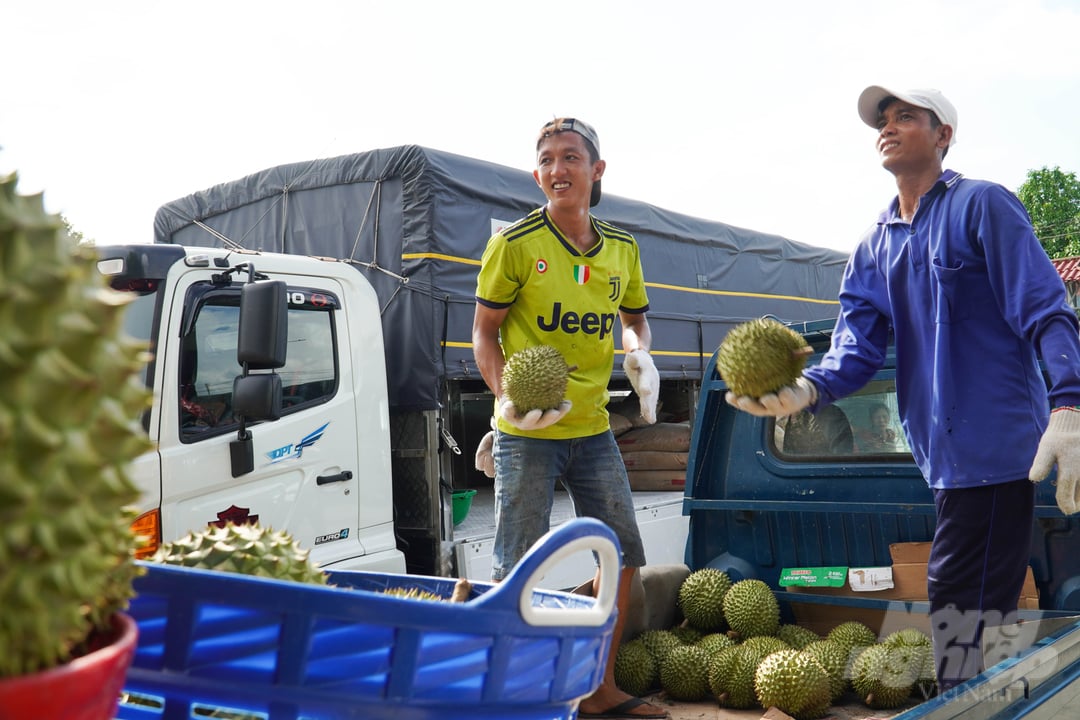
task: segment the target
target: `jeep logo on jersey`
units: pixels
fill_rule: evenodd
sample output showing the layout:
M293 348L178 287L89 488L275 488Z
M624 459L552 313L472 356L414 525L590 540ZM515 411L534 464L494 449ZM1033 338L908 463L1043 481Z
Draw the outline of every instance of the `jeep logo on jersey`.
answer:
M615 313L608 313L601 315L594 313L586 313L582 315L572 311L563 312L561 302L556 302L553 306L550 319L542 316L537 316L537 325L542 331L550 332L560 329L564 332L571 335L582 332L588 335L598 334L600 341L611 333L614 326L615 318Z

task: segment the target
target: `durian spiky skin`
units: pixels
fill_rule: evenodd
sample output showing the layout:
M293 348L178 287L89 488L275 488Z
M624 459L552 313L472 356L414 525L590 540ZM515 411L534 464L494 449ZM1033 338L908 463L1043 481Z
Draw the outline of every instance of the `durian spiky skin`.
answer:
M231 572L288 581L326 585L326 574L309 560L310 551L301 549L291 534L254 524L237 525L230 522L221 526L190 533L172 542L163 544L151 560L157 562L222 572Z
M718 632L708 634L699 639L695 644L705 650L711 656L716 654L722 650L732 647L736 645L735 641L725 633Z
M654 658L658 668L673 648L677 647L682 644L678 637L668 630L656 629L651 629L643 632L638 638Z
M744 709L754 706L757 701L754 689L753 680L757 666L761 659L755 653L740 645L722 650L712 656L709 663L708 676L709 687L721 707Z
M877 643L876 634L866 625L857 621L847 621L836 626L827 634L826 639L836 643L845 649L850 658L851 653Z
M658 677L658 670L657 665L650 652L638 638L627 642L620 644L614 663L614 676L617 687L634 696L643 696L656 687Z
M911 646L895 647L883 644L877 644L863 649L854 660L851 671L851 686L865 704L874 709L891 709L903 705L912 693L924 656Z
M806 362L807 352L807 343L798 333L772 318L758 318L739 324L730 330L720 344L717 354L717 368L721 377L733 393L757 398L791 384L800 376Z
M520 415L535 409L547 411L558 407L565 398L570 368L560 352L552 346L540 345L525 348L515 353L507 359L503 369L502 386L504 396L510 400Z
M733 584L730 578L724 571L713 568L702 568L689 574L680 585L677 597L677 603L687 621L694 627L705 633L721 628L726 625L723 613L723 597Z
M709 656L703 649L693 645L681 645L672 649L660 665L659 674L661 686L673 700L694 701L702 699L708 692L708 676Z
M96 269L96 254L91 247L77 245L70 237L60 216L45 213L41 195L18 195L16 175L0 178L0 569L0 677L19 676L53 667L80 655L91 632L109 628L111 615L126 608L139 569L133 561L136 542L130 527L139 493L128 474L129 463L153 446L136 423L152 398L138 377L147 360L146 346L123 335L122 313L128 298L110 289Z
M779 628L779 605L773 592L765 582L755 579L743 579L733 584L724 597L723 604L724 615L732 632L742 639L760 635L773 635Z
M829 675L832 700L839 698L846 690L848 686L847 668L848 664L847 650L835 643L827 640L820 640L809 643L801 650L815 657Z
M830 681L827 672L813 656L793 649L772 653L759 663L755 673L754 684L757 699L763 708L776 707L797 720L811 720L824 716L831 702Z
M781 624L776 633L778 637L793 648L801 650L811 643L819 641L823 639L815 632L805 627L794 624Z

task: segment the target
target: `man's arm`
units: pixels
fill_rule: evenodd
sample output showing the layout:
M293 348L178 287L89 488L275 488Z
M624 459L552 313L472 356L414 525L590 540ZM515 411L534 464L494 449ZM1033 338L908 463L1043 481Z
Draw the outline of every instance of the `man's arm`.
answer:
M619 315L622 327L622 347L626 353L639 349L649 351L651 347L651 330L645 313L629 313L620 311Z
M476 302L472 335L473 351L480 373L488 387L495 395L497 399L502 395L502 374L505 360L499 338L499 330L510 308L494 309Z

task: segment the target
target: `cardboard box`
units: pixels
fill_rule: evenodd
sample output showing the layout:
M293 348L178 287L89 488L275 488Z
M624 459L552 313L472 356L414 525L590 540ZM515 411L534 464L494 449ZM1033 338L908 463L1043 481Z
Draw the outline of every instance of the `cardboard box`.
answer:
M931 542L913 542L890 544L889 549L893 565L887 568L848 568L848 583L840 587L812 585L786 587L790 591L833 595L867 597L886 600L915 601L927 601L927 564ZM1019 609L1039 609L1039 597L1032 571L1029 566L1018 603ZM790 573L791 569L785 569L784 573Z
M927 600L927 563L929 558L931 542L891 543L889 549L893 564L893 572L894 584L899 592L897 599ZM1038 591L1034 579L1032 569L1028 567L1018 604L1019 609L1039 609Z

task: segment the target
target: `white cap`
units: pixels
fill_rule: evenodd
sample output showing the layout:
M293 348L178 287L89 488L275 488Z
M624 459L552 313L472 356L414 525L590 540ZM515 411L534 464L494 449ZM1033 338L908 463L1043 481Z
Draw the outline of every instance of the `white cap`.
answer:
M950 101L937 89L914 89L899 91L875 85L863 90L858 101L858 112L864 123L876 129L881 115L880 108L881 103L888 98L895 98L910 104L933 112L941 124L951 126L953 130L950 146L956 142L957 132L957 111Z

